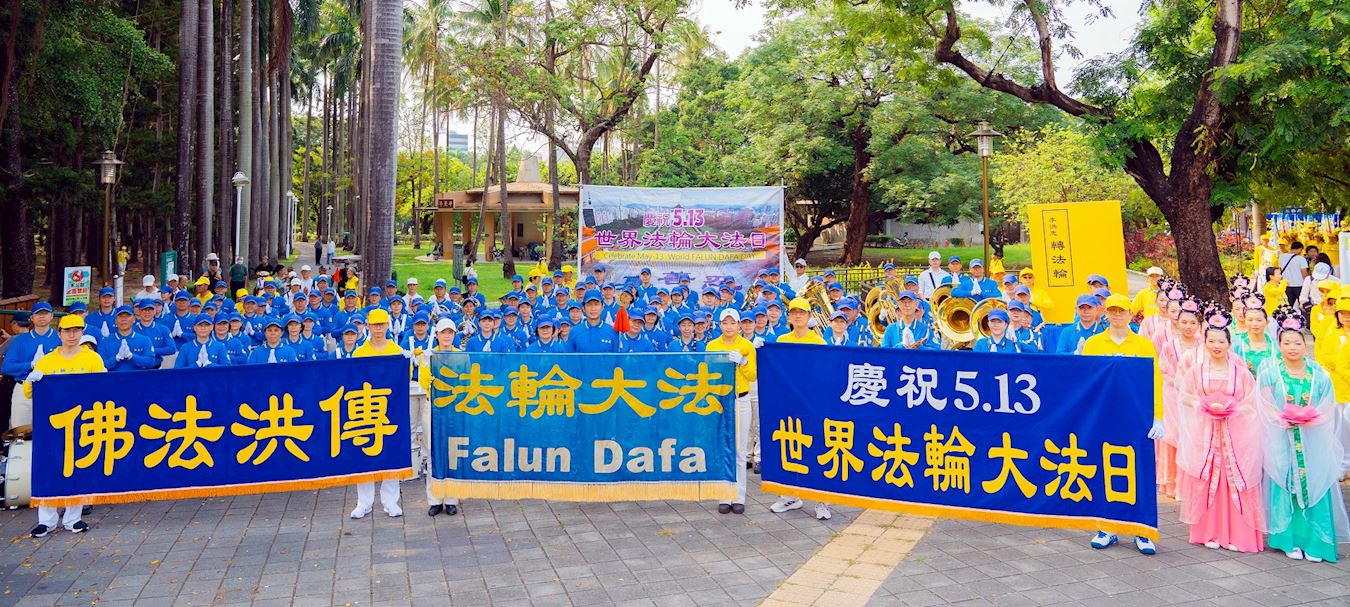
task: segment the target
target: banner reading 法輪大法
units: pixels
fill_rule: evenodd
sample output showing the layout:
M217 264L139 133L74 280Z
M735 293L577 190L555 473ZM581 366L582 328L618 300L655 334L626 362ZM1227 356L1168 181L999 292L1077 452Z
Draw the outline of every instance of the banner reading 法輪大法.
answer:
M779 187L691 188L645 188L583 185L580 195L581 221L579 256L582 276L591 276L594 267L603 264L614 282L626 276L638 276L642 268L650 268L654 286L671 288L687 277L692 288L720 287L725 278L734 277L742 287L751 283L761 269L778 268L782 243L783 189Z
M407 359L387 357L125 373L104 373L50 376L34 383L34 447L32 502L38 506L64 506L315 489L411 475Z
M436 353L432 358L431 405L431 473L428 483L433 496L447 498L519 499L534 498L571 501L702 500L731 499L734 495L734 368L725 355L704 353L672 354L564 354Z
M927 515L1014 524L1108 531L1157 538L1157 511L1153 441L1147 438L1154 412L1151 361L1143 358L1004 354L937 351L933 352L767 343L758 359L763 491L843 504Z

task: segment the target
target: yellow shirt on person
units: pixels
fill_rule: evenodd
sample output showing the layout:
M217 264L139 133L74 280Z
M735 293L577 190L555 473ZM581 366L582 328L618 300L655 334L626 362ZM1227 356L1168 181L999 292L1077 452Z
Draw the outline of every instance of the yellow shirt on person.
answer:
M1122 343L1118 343L1111 337L1110 328L1087 339L1084 343L1082 350L1082 355L1111 356L1129 356L1146 357L1152 359L1154 392L1153 414L1156 421L1162 419L1163 410L1162 403L1162 387L1163 383L1157 360L1156 348L1150 340L1130 331Z
M1279 282L1268 281L1262 286L1262 290L1265 300L1265 308L1268 315L1273 314L1281 304L1285 302L1287 294L1288 281L1282 278Z
M103 360L97 353L83 347L72 357L68 358L62 354L59 349L48 353L36 362L33 367L35 371L39 371L45 376L54 375L107 372ZM27 398L32 399L32 387L31 382L24 382L23 394Z
M430 359L431 353L436 352L457 352L461 350L453 346L447 349L440 348L438 345L429 350L422 355L427 359L425 363L416 365L417 380L424 392L430 394L430 382L432 374L431 370Z
M756 350L750 342L741 336L737 336L728 344L721 336L708 343L704 350L708 352L729 352L734 351L739 353L746 359L746 363L736 367L736 392L738 396L747 393L750 389L750 384L757 380L756 359Z
M826 345L826 343L821 335L814 331L807 331L804 336L799 337L793 332L777 336L776 343L790 343L811 344Z
M1157 307L1157 299L1159 291L1152 288L1146 288L1137 293L1133 299L1131 306L1131 310L1133 314L1142 314L1146 318L1155 314L1159 311Z

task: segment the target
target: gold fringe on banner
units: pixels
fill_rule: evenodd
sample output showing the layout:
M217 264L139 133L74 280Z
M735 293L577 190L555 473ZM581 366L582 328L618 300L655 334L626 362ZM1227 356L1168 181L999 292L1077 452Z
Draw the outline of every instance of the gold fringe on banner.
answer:
M194 487L56 497L35 497L30 500L33 507L68 507L84 505L133 503L145 501L201 498L324 489L334 487L393 479L402 480L413 477L411 468L400 469L297 480Z
M614 482L602 483L524 481L476 481L457 479L428 479L433 497L444 499L495 499L504 500L537 499L578 502L606 502L672 500L693 501L728 501L736 498L736 483L725 481Z
M760 487L764 493L793 496L803 499L863 508L884 510L922 516L941 517L1024 526L1049 527L1094 531L1098 530L1120 534L1131 534L1158 541L1159 537L1157 528L1145 524L1086 516L1044 515L901 501L844 494L780 484L763 480Z

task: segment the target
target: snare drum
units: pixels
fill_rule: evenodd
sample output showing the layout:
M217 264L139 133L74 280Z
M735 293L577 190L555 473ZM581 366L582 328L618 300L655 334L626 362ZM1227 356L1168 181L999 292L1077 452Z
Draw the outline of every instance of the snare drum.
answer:
M14 509L28 506L31 498L32 442L24 440L17 440L7 445L3 456L0 460L0 502L5 509Z

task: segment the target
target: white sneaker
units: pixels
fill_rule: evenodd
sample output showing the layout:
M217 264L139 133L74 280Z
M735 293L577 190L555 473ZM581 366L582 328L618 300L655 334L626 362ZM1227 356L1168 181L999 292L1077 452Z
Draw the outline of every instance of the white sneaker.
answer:
M1304 560L1305 556L1303 550L1296 548L1292 550L1286 552L1286 556L1291 559L1296 560Z
M1308 562L1319 563L1323 561L1323 559L1315 556L1309 555L1305 553L1304 556L1304 560Z
M350 517L352 519L363 519L371 513L371 509L358 507L351 512Z
M801 509L804 504L799 498L785 496L779 498L770 508L771 512L780 514L792 510Z
M1217 542L1211 541L1209 542L1205 542L1204 545L1206 548L1213 549L1220 549L1221 545Z
M815 515L818 520L829 520L833 515L826 505L822 504L818 504L815 508Z
M393 507L385 509L386 514L390 517L395 518L403 516L403 512L400 506L394 506Z

